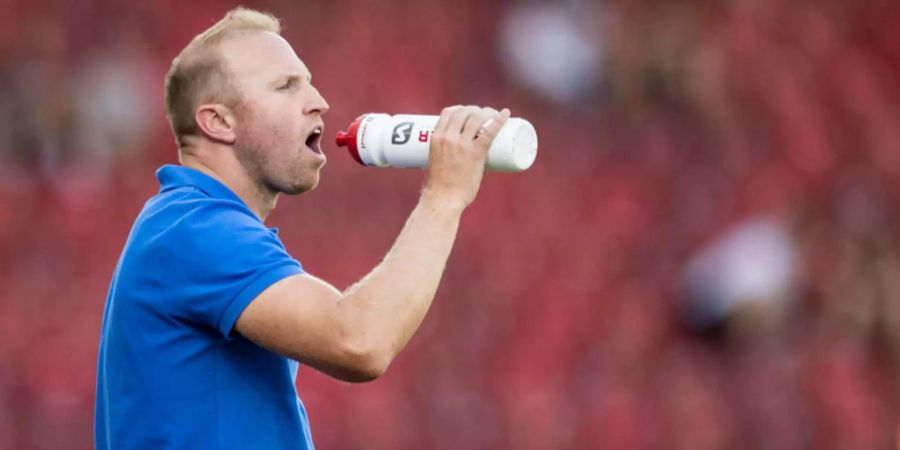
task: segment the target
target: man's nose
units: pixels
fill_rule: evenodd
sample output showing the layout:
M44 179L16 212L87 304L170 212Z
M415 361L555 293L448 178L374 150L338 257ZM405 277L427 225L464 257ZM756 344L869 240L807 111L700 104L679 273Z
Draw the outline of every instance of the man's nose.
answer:
M317 89L312 88L312 97L308 106L304 111L305 114L310 114L317 113L321 115L328 111L330 107L327 102Z

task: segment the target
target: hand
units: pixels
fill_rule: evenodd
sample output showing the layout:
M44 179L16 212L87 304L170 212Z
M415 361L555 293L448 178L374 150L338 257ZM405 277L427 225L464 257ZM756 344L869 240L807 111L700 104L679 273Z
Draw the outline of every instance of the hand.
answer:
M451 201L459 202L463 208L469 206L476 197L483 175L488 149L500 130L510 117L510 112L507 108L499 112L492 108L459 105L445 108L442 112L435 128L430 146L426 180L423 195L442 197Z

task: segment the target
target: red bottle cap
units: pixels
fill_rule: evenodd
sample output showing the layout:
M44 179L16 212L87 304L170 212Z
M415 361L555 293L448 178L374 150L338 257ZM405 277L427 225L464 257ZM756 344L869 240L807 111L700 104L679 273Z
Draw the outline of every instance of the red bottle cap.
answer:
M365 115L365 113L355 119L349 126L347 131L339 131L336 136L336 144L340 147L347 147L350 154L356 161L363 165L366 165L361 159L359 155L357 141L357 134L359 126Z

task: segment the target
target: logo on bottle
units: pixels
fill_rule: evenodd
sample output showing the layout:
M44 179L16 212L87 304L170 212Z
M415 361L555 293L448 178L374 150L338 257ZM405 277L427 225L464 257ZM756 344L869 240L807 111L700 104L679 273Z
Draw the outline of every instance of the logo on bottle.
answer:
M392 144L401 145L407 143L410 139L412 130L414 123L412 122L404 122L395 126L393 130L392 139Z

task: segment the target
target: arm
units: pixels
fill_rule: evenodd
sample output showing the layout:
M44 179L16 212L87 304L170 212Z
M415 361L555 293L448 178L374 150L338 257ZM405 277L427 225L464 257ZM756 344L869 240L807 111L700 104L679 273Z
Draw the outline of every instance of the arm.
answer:
M481 181L486 154L491 142L509 116L509 112L469 107L452 107L444 110L436 128L431 146L427 179L419 201L393 246L381 263L343 294L323 281L309 275L292 276L275 283L257 297L238 318L235 329L247 338L268 349L295 359L337 378L349 381L366 381L379 377L420 325L433 299L456 235L462 211L474 200ZM476 139L476 133L483 123L490 118L496 120Z

